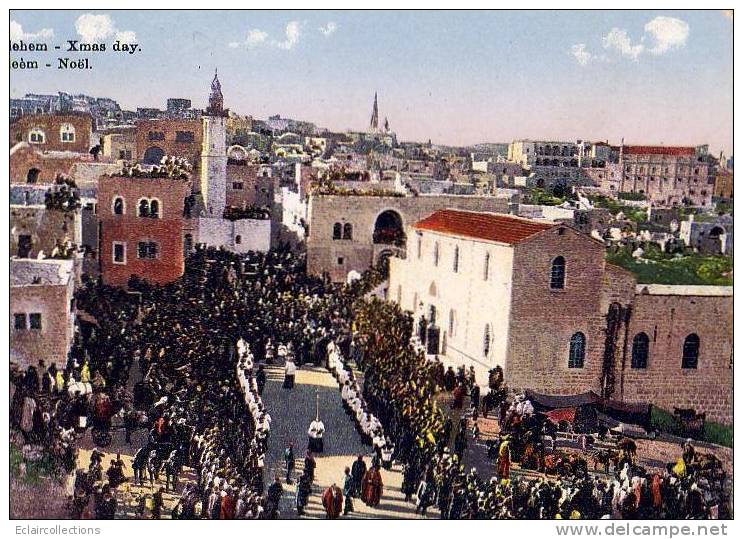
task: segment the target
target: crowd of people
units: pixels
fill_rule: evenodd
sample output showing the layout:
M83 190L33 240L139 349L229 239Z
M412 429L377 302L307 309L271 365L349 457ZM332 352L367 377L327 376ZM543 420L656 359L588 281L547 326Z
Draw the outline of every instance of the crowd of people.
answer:
M80 332L58 390L58 373L34 377L33 372L16 376L15 416L18 427L27 437L81 426L83 391L107 393L123 414L146 411L147 442L137 451L135 480L158 483L158 472L165 471L166 483L153 494L152 517L160 518L164 489L176 490L179 467L191 466L197 478L183 489L171 516L179 518L277 518L283 489L279 476L264 486L266 448L271 419L260 398L266 379L261 365L277 360L277 346L291 352L293 364L324 363L338 382L343 403L365 442L374 447L375 455L368 469L362 456L349 467L342 486L332 486L321 496L328 516L352 511L354 497L373 507L384 495L380 468L403 465L403 493L421 514L436 506L441 518L565 518L636 517L697 518L728 515L728 502L694 459L661 472L644 471L636 462L625 463L608 478L581 472L552 478L513 476L508 439L497 444L497 476L482 480L476 470L465 468L466 429L460 424L452 445L453 425L436 394L449 390L454 409L468 400L479 411L479 387L469 373L443 369L440 362L430 360L416 342L413 318L396 305L366 295L381 279L374 270L348 285L334 285L306 274L304 258L285 249L240 255L221 250L200 248L188 258L186 275L167 286L155 286L133 278L126 292L89 283L77 304L96 321ZM101 516L115 513L115 483L122 478L114 469L112 483L101 476L91 488ZM55 406L51 428L26 405L26 395L47 389ZM297 488L297 510L304 509L314 478L314 456L309 452ZM143 379L132 397L124 389L136 360ZM357 381L347 359L363 373L363 384ZM514 410L524 412L525 404L515 403Z

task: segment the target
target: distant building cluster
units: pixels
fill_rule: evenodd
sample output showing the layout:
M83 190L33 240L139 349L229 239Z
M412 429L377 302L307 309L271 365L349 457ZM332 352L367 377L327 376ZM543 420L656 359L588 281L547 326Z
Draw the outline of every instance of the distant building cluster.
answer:
M636 265L651 265L645 251L656 250L669 256L730 256L733 251L733 160L710 155L707 146L657 146L635 142L527 140L456 147L399 140L374 95L368 127L355 131L335 132L310 122L273 115L263 120L229 110L216 72L205 111L193 107L191 99L169 98L164 109L142 108L127 112L111 99L68 94L30 95L10 100L11 274L11 360L24 367L40 360L64 365L75 325L74 289L85 275L125 288L133 277L163 284L176 280L186 271L188 255L200 244L242 253L284 246L306 253L308 272L334 282L350 282L374 266L390 276L382 293L423 322L418 337L429 352L454 365L473 366L484 381L490 368L503 367L509 387L559 395L593 391L628 404L651 401L665 408L694 407L725 423L732 419L732 404L718 387L732 387L732 287L644 282L637 274L607 261L607 255L625 252Z

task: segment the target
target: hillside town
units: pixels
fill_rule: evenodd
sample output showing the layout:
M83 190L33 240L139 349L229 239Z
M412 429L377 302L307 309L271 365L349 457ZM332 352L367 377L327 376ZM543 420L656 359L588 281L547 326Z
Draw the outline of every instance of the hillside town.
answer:
M64 93L10 98L10 342L11 516L18 518L276 519L305 518L579 519L586 518L732 518L733 324L733 156L712 153L703 139L686 146L661 146L647 140L522 139L460 147L400 140L384 108L385 92L369 89L369 124L342 133L278 114L262 119L230 109L230 92L216 71L202 84L209 103L202 111L188 98L169 98L164 109L123 110L114 99Z

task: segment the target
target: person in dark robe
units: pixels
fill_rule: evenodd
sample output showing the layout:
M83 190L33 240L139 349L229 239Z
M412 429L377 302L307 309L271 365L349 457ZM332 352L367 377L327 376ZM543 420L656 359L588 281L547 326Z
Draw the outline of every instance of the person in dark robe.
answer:
M284 454L284 458L286 466L286 483L291 485L291 476L294 470L295 464L295 459L293 447L293 443L290 442L286 448Z
M255 377L256 379L256 383L259 395L262 395L265 387L267 378L265 370L263 364L259 364L257 372Z
M456 383L456 374L450 365L444 375L444 387L447 392L450 392L454 390Z
M309 476L310 482L314 481L314 474L316 466L316 462L313 456L311 451L308 450L305 457L304 464L304 472Z
M326 518L331 519L335 519L339 517L343 509L343 495L341 489L334 483L325 490L322 496L322 503L326 513Z
M383 484L379 466L377 465L369 469L365 474L362 480L362 489L361 498L368 506L373 507L377 506L380 502L383 491Z
M453 392L453 400L451 406L452 409L458 410L462 408L465 395L466 389L465 385L460 383L456 387Z
M312 488L312 479L305 469L305 472L300 477L298 481L296 497L296 506L298 515L303 515L305 506L307 505Z
M477 384L473 384L472 388L470 392L471 401L471 405L475 411L479 410L480 404L480 388Z
M409 462L404 465L402 482L401 487L401 491L405 496L405 502L411 502L413 495L416 491L417 486L416 482L418 478L418 470L415 462Z
M162 510L164 504L163 499L164 487L160 487L153 495L152 519L160 519Z
M344 471L344 477L343 494L345 498L343 513L345 515L354 510L353 503L354 483L350 468L346 467Z
M367 467L363 455L359 455L356 461L352 464L351 473L352 478L354 483L354 492L353 497L360 497L361 491L361 487L363 478L367 470Z
M283 488L280 482L280 478L277 474L273 483L269 487L267 494L266 510L267 518L272 519L278 518L280 502L283 492Z
M117 488L121 484L127 481L123 471L125 466L125 464L118 453L116 459L112 459L109 467L106 473L108 481L112 488Z

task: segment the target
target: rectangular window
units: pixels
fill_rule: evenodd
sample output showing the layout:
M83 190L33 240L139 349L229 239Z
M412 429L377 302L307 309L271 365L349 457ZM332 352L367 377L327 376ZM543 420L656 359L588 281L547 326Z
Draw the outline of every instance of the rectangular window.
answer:
M344 263L344 258L342 257L338 257L337 260L337 264L339 265L343 265Z
M61 141L64 142L74 142L75 138L75 136L74 132L62 132L61 135Z
M42 326L41 313L29 313L29 323L30 329L35 330L41 330Z
M154 242L148 242L138 242L137 255L139 259L147 259L152 260L157 258L158 250L158 244Z
M119 153L119 159L126 160L130 160L132 155L130 150L120 150Z
M26 321L26 313L14 313L14 326L15 330L24 330L27 328Z
M126 264L126 243L120 242L113 242L113 262L116 264Z
M232 185L233 190L243 190L243 182L233 182Z
M153 131L149 132L148 133L148 140L153 141L161 141L165 140L165 136L163 132Z
M176 131L176 142L187 143L194 142L194 133L189 131Z

